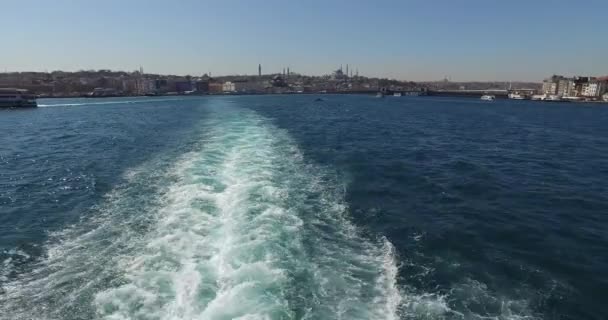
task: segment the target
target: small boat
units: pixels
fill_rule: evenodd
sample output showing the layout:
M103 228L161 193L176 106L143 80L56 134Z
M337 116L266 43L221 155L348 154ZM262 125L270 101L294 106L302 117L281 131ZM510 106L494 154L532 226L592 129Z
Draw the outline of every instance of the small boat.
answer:
M378 98L384 98L384 94L382 92L378 92L375 97Z
M564 101L563 97L559 95L555 95L544 94L540 95L534 95L532 96L532 100L550 102L560 102Z
M0 107L16 108L17 107L37 107L36 96L33 94L29 93L29 91L24 89L6 88L0 88Z
M313 101L317 102L321 102L325 101L325 100L321 98L317 98Z
M481 95L481 100L488 101L493 101L495 100L495 96L493 95L483 95L482 97Z
M400 92L397 92L393 93L393 96L396 97L401 97L402 95L402 93Z
M558 102L563 101L562 96L556 95L549 95L545 100L545 101L554 102Z
M520 100L525 100L526 98L526 96L518 93L509 93L508 96L509 99Z

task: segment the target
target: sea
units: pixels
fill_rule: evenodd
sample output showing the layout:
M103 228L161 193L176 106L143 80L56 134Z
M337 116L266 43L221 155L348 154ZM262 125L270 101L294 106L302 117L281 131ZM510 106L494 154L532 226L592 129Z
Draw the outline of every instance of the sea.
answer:
M147 319L260 320L283 319L580 319L608 319L608 105L501 100L489 102L471 98L427 97L388 97L381 99L365 95L267 95L239 96L40 99L38 109L0 110L0 319Z

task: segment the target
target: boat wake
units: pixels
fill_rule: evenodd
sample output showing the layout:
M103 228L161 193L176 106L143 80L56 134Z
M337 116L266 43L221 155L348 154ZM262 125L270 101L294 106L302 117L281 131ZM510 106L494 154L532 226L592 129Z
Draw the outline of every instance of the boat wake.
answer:
M118 186L108 195L92 217L51 237L46 254L31 270L4 285L4 294L0 294L0 318L23 319L398 319L405 300L397 284L398 265L393 247L385 238L371 239L364 237L348 219L348 209L339 180L319 166L308 164L287 132L276 127L268 120L249 110L233 108L228 105L215 108L204 124L207 129L199 146L165 169L161 163L151 162L128 173L124 184Z
M185 99L181 98L165 99L151 99L121 100L99 101L99 99L96 101L89 101L89 98L86 99L88 100L84 102L58 103L40 103L36 106L41 107L61 107L78 106L101 105L115 105L113 104L119 105L126 104L149 103L154 103L172 101L180 101Z

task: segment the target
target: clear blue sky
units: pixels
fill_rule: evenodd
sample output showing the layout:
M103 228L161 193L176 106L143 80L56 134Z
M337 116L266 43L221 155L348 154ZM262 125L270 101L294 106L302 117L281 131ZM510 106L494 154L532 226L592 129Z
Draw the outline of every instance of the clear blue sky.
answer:
M2 1L0 71L108 69L134 70L142 64L146 72L198 75L210 71L214 74L255 74L260 62L265 73L278 72L286 65L294 71L309 74L325 74L342 64L357 67L361 74L408 80L438 80L449 74L453 80L539 80L552 73L601 75L608 74L608 0L567 1L563 0L433 0L372 1L270 0L212 0L107 0L103 1L81 0Z

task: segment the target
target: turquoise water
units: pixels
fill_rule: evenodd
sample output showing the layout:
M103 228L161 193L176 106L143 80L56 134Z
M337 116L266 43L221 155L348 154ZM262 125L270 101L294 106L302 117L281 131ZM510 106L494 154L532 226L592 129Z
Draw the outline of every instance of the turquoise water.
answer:
M2 112L0 123L10 133L2 138L0 268L0 319L583 319L601 319L605 311L600 296L606 286L606 218L606 162L601 156L608 146L602 120L608 117L605 107L577 110L568 105L532 110L536 105L499 103L487 106L468 99L409 98L380 100L364 96L328 96L320 103L310 96L262 97L152 98L42 101L39 110Z

